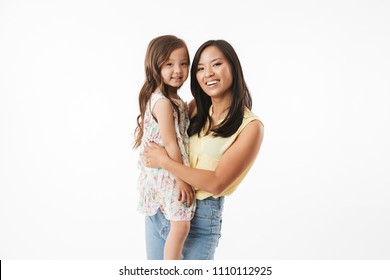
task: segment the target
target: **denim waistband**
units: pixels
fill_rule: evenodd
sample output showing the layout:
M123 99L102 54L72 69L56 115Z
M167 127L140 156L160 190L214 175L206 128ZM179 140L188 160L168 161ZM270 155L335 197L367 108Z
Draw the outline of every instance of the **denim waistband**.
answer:
M196 200L197 205L203 204L210 205L214 205L218 204L222 206L223 206L225 197L224 196L218 197L220 198L215 198L211 196L202 200Z

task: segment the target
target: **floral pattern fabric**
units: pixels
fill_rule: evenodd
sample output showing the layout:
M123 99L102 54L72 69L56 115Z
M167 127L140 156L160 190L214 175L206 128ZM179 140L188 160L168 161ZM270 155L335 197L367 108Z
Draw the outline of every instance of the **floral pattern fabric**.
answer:
M195 209L195 202L190 207L178 201L178 192L175 186L175 180L172 174L163 169L157 168L148 168L143 165L142 156L145 146L151 141L163 146L158 124L152 115L152 111L154 106L158 100L166 98L162 93L153 93L145 111L143 137L139 153L138 168L140 172L138 183L138 189L140 196L137 210L142 214L150 216L156 214L157 210L161 207L166 218L173 221L182 221L192 219ZM182 157L183 164L189 166L189 138L187 134L187 129L189 125L189 121L187 104L180 100L175 104L179 106L180 115L172 107L177 141Z

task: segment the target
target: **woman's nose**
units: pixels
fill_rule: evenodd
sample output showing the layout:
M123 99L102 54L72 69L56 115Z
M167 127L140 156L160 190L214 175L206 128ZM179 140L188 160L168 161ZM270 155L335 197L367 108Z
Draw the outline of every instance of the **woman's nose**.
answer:
M206 76L206 77L210 77L214 75L214 73L211 68L206 68L206 74L205 72Z

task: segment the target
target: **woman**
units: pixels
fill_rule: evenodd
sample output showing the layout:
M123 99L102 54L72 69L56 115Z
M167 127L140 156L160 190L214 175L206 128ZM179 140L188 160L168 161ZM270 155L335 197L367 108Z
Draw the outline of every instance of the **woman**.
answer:
M188 130L190 137L190 168L169 158L164 148L154 143L150 143L149 148L145 148L144 157L146 166L152 168L163 168L178 178L193 186L196 190L197 208L194 217L191 222L190 232L184 245L182 259L195 259L199 260L214 259L214 255L221 233L221 225L224 196L232 194L248 172L255 160L259 152L263 137L263 123L251 112L252 102L250 94L245 82L240 62L234 49L229 43L223 40L211 40L204 43L196 52L191 69L191 90L195 100L190 103L191 124ZM169 229L169 224L160 211L155 215L146 218L146 243L148 259L162 259L165 240Z

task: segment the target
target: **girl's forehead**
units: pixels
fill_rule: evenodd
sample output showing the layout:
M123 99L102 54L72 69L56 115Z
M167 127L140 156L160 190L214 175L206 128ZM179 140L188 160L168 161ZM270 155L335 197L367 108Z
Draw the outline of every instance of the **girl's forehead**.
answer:
M169 57L174 57L179 56L177 57L183 56L187 57L187 52L186 48L182 47L180 48L178 48L172 51Z

